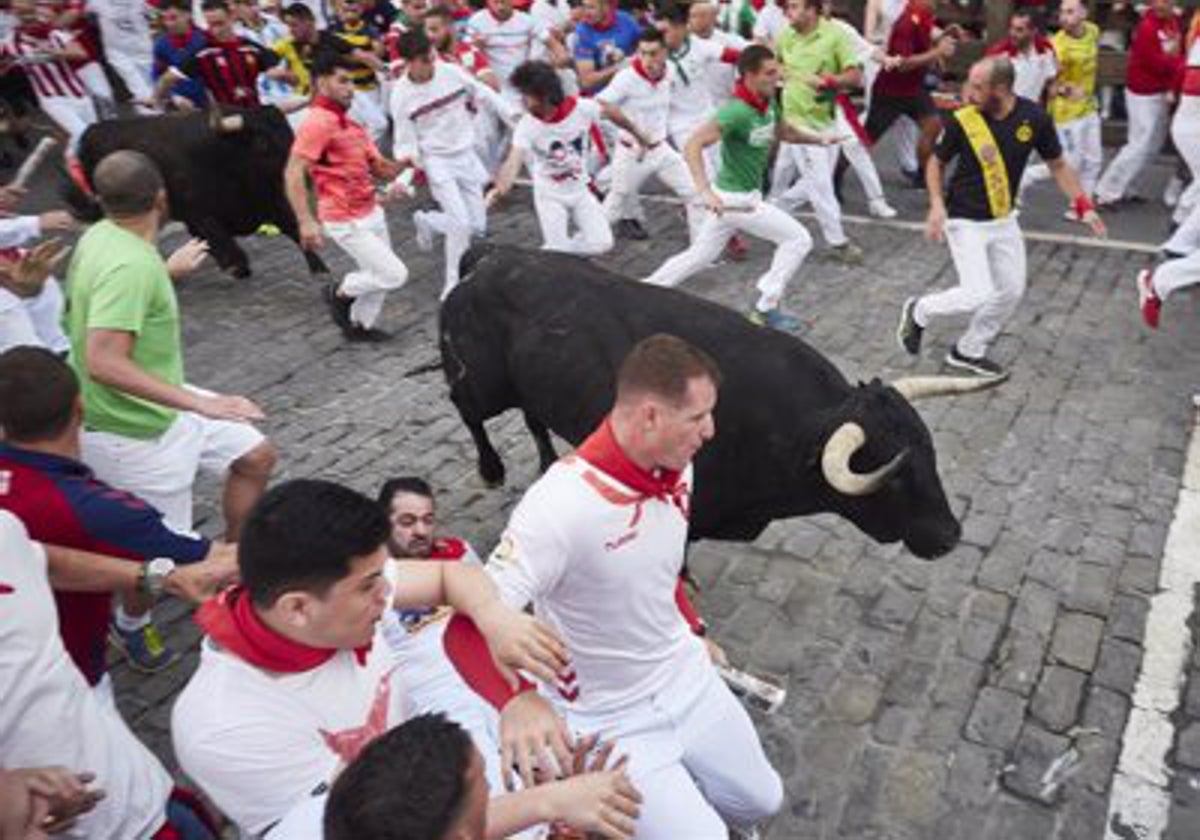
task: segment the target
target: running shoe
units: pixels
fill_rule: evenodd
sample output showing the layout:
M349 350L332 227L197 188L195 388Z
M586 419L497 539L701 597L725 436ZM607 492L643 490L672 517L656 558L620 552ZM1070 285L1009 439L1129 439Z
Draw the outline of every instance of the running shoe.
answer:
M958 351L957 347L953 347L945 359L946 365L983 377L1003 377L1006 373L1002 367L985 356L977 357L966 356Z
M180 658L180 654L165 645L157 628L152 622L137 630L131 631L120 630L113 619L110 623L109 640L126 658L131 668L139 672L149 674L157 673L171 666Z
M915 306L918 298L910 297L903 303L899 323L896 332L898 343L909 355L917 356L920 352L924 329L915 321Z
M1136 278L1139 310L1146 325L1152 329L1158 329L1159 325L1162 303L1153 286L1153 271L1149 269L1144 269L1138 273Z

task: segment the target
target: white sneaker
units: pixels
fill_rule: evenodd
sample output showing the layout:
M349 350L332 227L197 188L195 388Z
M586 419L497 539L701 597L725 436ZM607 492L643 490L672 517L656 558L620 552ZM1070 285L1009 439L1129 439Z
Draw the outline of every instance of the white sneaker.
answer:
M1162 199L1164 204L1167 208L1174 209L1177 205L1184 189L1184 183L1177 175L1173 175L1166 185Z
M898 215L897 211L883 198L879 198L870 201L868 206L869 214L874 217L882 219L893 219Z
M435 232L428 222L425 211L418 211L413 214L413 219L416 232L416 243L421 250L428 252L433 248Z

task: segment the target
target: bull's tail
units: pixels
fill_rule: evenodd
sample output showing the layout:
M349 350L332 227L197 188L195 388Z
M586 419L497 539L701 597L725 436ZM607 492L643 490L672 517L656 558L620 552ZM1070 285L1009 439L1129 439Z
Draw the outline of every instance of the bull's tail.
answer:
M403 374L403 378L412 378L443 369L443 364L441 358L436 358L408 370Z
M103 217L103 212L95 198L88 180L79 162L72 158L62 180L60 194L73 216L78 220L85 223L95 223Z

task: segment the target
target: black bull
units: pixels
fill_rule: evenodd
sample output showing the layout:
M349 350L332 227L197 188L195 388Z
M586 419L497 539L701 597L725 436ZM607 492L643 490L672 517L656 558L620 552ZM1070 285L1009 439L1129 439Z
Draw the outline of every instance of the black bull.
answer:
M192 235L206 240L218 265L238 278L251 275L248 258L234 238L253 234L264 224L272 224L299 245L298 224L284 193L284 170L294 135L284 115L274 107L140 117L100 122L89 127L82 136L77 157L89 184L98 162L113 151L129 149L144 153L157 164L164 178L172 217L184 223ZM77 215L91 221L99 216L98 206L76 189L68 197ZM311 273L327 273L327 266L314 252L303 252Z
M464 282L445 300L440 317L441 362L453 401L478 447L480 476L493 485L504 481L504 466L484 431L484 421L511 408L520 408L537 443L542 470L556 457L547 430L577 445L598 425L612 404L616 370L631 346L654 333L676 334L713 355L724 378L715 415L716 435L696 456L690 537L753 541L772 520L825 512L840 514L878 542L902 541L917 556L933 559L955 546L962 531L948 504L938 473L931 434L908 400L981 390L999 382L947 377L910 378L888 385L876 380L853 387L829 361L799 338L753 325L736 312L688 294L636 283L573 256L508 248L473 248L463 259Z

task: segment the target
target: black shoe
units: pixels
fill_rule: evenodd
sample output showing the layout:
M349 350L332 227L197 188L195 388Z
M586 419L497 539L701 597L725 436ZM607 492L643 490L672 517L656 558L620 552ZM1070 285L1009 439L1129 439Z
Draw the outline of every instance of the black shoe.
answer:
M961 354L955 346L947 355L945 361L947 365L982 377L1001 377L1007 375L1003 368L986 357L971 357Z
M335 325L345 333L353 328L350 315L352 299L341 297L337 294L339 284L335 281L331 281L323 288L323 296L329 308L331 317Z
M634 219L620 219L617 224L617 235L621 238L638 241L643 241L649 239L649 234L638 220Z
M393 340L392 334L383 330L375 328L367 328L356 324L343 331L346 339L352 342L371 343L381 343Z
M911 170L902 168L901 173L907 184L910 188L921 189L925 189L925 181L919 169Z
M915 321L915 306L918 298L910 297L903 304L900 319L896 333L899 344L907 353L914 356L919 355L921 346L924 328Z

